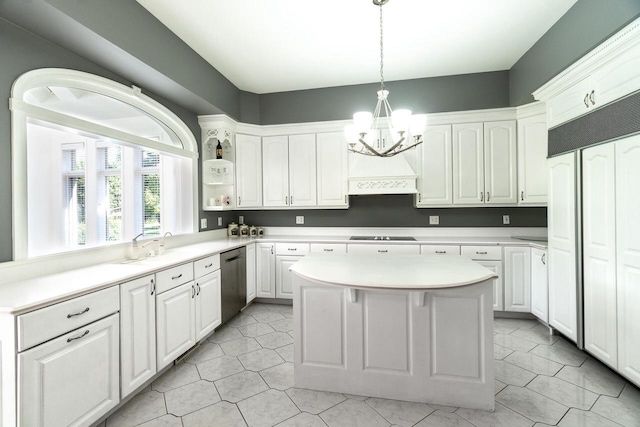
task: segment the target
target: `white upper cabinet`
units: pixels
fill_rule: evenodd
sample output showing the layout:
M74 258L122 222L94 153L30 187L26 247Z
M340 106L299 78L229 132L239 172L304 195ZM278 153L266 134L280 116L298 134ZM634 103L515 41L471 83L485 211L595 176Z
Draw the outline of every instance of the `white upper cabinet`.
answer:
M263 164L263 202L264 206L277 207L289 206L289 175L288 158L289 154L288 147L288 136L278 136L274 137L263 137L263 156L262 160Z
M563 334L575 342L578 338L577 323L577 271L576 202L575 153L569 153L549 159L548 163L549 177L548 242L549 311L549 324Z
M316 198L316 134L307 134L305 135L293 135L289 137L289 154L288 158L289 162L289 200L290 206L316 206L317 201Z
M546 102L548 127L551 128L580 116L588 113L596 107L596 94L595 81L591 76L587 76L569 87L561 93Z
M495 122L460 124L453 125L453 203L463 205L470 204L513 204L517 203L516 190L516 126L514 120Z
M453 199L455 204L480 204L484 203L484 166L483 143L483 123L471 123L467 124L453 124Z
M615 155L616 174L615 178L616 194L616 227L617 269L618 349L618 371L639 386L640 383L640 327L640 260L640 198L638 197L640 185L640 136L636 135L621 141L616 142Z
M267 137L263 138L263 202L265 207L316 206L316 159L315 134L306 135L300 135Z
M518 161L518 204L547 204L547 165L548 143L548 133L545 114L540 114L535 116L524 118L518 121L517 145Z
M489 122L484 123L484 176L485 204L513 204L517 203L516 147L516 122L510 119L509 121Z
M614 144L606 144L583 150L582 155L582 202L583 224L584 318L585 349L613 368L617 367L616 255L615 230L615 155Z
M333 132L329 133L320 133L316 135L317 185L317 206L323 206L348 207L348 155L346 139L343 132Z
M236 206L239 208L258 207L262 207L262 147L261 138L256 136L236 134Z
M446 205L453 203L452 164L452 125L441 125L439 126L431 126L426 129L423 136L423 142L418 148L419 164L417 186L418 184L417 206Z

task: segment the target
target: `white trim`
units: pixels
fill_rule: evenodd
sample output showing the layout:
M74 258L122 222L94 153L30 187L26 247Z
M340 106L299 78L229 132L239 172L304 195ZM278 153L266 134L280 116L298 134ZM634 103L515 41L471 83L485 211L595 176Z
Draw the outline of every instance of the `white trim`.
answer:
M615 57L622 54L640 42L640 17L622 29L561 72L537 90L533 92L534 99L544 101L552 98L578 82L584 79L597 69Z
M531 103L516 107L516 112L517 120L519 120L530 117L546 114L546 106L544 102L536 101Z
M77 125L80 130L91 133L98 133L111 138L152 148L170 154L191 158L192 164L192 233L198 233L199 201L198 172L198 144L193 134L182 120L170 110L151 98L141 93L141 89L134 86L128 87L116 82L96 75L74 70L55 68L46 68L29 71L17 78L12 85L10 103L11 117L12 165L12 226L13 260L27 259L28 253L27 196L27 163L26 146L28 117L60 123L69 123L73 126ZM44 109L23 102L25 94L34 87L61 86L84 90L104 95L128 104L150 115L173 131L183 145L183 149L165 144L159 144L151 140Z

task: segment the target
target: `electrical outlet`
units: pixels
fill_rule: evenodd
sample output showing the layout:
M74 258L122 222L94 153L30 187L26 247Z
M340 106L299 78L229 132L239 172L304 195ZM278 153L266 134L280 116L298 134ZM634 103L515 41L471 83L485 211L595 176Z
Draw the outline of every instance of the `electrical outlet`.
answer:
M239 225L245 224L244 223L244 216L241 215L238 217L238 221Z
M510 223L510 216L508 215L504 215L502 216L503 220L503 224L505 225L509 225Z
M223 219L222 217L218 217L217 220L217 224L218 226L222 226L223 224Z
M207 218L202 218L201 221L201 229L206 229L207 227Z
M432 225L439 225L439 216L429 216L429 224Z
M304 224L304 216L296 216L296 224Z

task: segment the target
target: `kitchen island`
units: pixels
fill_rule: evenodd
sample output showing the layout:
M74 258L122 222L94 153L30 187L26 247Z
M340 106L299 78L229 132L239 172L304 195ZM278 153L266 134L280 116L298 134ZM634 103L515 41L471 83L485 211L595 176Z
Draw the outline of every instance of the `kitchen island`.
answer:
M294 367L296 387L377 397L487 410L494 409L493 326L492 289L493 272L463 256L388 255L383 257L354 254L327 255L322 254L306 256L291 267L294 277Z

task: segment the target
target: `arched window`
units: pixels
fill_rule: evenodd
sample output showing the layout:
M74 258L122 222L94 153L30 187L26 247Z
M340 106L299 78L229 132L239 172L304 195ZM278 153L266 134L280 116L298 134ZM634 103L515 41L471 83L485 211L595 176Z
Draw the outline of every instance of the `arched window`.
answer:
M95 75L67 69L40 69L25 73L14 82L10 104L12 116L13 203L14 260L129 241L138 234L157 236L169 231L175 234L194 232L197 221L197 143L189 129L175 114L134 87L129 87Z

